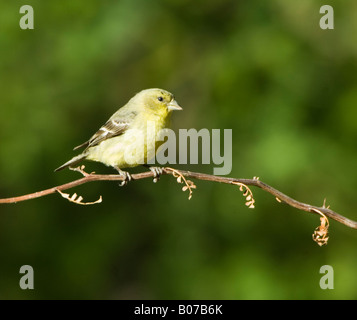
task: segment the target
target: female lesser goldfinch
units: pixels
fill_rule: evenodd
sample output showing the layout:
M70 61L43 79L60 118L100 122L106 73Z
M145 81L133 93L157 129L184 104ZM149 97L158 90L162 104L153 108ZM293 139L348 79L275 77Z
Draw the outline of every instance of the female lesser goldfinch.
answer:
M108 121L86 142L74 148L74 150L84 147L86 148L80 155L76 156L55 170L58 171L67 167L71 167L85 159L100 162L108 166L112 166L121 174L125 176L124 184L131 180L130 174L120 169L123 168L134 167L141 164L145 164L150 158L154 156L161 143L159 135L161 130L168 127L171 114L173 110L182 110L171 93L162 89L147 89L138 93L124 106L114 113ZM160 173L156 168L149 168L154 172L155 177Z

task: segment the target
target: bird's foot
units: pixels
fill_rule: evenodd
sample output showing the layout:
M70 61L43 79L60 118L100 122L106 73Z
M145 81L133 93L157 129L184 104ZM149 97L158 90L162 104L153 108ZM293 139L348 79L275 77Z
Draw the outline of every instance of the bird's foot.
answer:
M153 182L156 183L159 179L161 174L162 176L163 172L163 168L159 167L149 167L150 171L152 171L154 175Z
M120 187L126 186L132 179L131 174L130 176L129 172L121 170L120 168L116 167L115 168L118 172L120 175L124 177L124 181L123 179L119 184Z

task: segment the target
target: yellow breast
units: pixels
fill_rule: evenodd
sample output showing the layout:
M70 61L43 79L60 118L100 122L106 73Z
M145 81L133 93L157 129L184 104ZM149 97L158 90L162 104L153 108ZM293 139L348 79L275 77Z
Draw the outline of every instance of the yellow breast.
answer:
M160 113L148 113L144 112L138 115L130 126L122 135L105 140L98 145L88 150L89 153L87 159L101 162L109 166L115 166L122 168L133 167L144 164L155 156L157 150L163 142L161 140L162 130L169 126L170 113L164 111Z

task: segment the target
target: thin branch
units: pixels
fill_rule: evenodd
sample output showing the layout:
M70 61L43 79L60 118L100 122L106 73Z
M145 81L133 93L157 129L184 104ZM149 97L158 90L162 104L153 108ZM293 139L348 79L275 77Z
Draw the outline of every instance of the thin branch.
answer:
M254 177L253 179L239 179L227 177L211 175L202 173L180 170L175 170L171 168L163 168L163 174L169 175L173 175L178 179L178 175L193 179L216 182L228 184L258 187L274 196L278 202L284 203L290 206L306 212L323 215L332 219L353 229L357 229L357 222L347 218L330 209L329 207L325 207L325 202L322 207L315 206L298 201L288 196L276 189ZM76 170L85 175L81 178L65 184L58 186L34 193L21 196L3 199L0 199L0 204L10 203L14 203L37 198L67 190L89 182L98 181L122 181L124 176L118 175L101 175L92 173L90 174L84 172L83 169ZM149 171L132 175L132 180L137 180L154 177L154 173L150 171ZM183 190L189 189L191 196L192 194L192 188L195 188L194 184L190 181L185 179L187 188L183 188ZM248 206L251 199L251 193L245 191L245 196L249 197ZM182 182L183 179L177 182Z

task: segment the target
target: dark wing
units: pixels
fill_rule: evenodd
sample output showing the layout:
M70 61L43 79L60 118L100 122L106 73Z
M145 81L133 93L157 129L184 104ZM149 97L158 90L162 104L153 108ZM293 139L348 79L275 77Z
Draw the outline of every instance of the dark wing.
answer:
M124 133L129 127L132 121L136 117L136 112L127 113L123 107L122 109L111 117L89 140L74 148L73 151L83 147L89 148L97 145L103 141L120 135Z
M127 122L112 120L108 120L91 138L91 139L84 143L74 148L73 150L76 150L83 147L86 147L86 149L90 147L98 145L100 143L105 140L122 134L126 131L129 126L129 123Z

